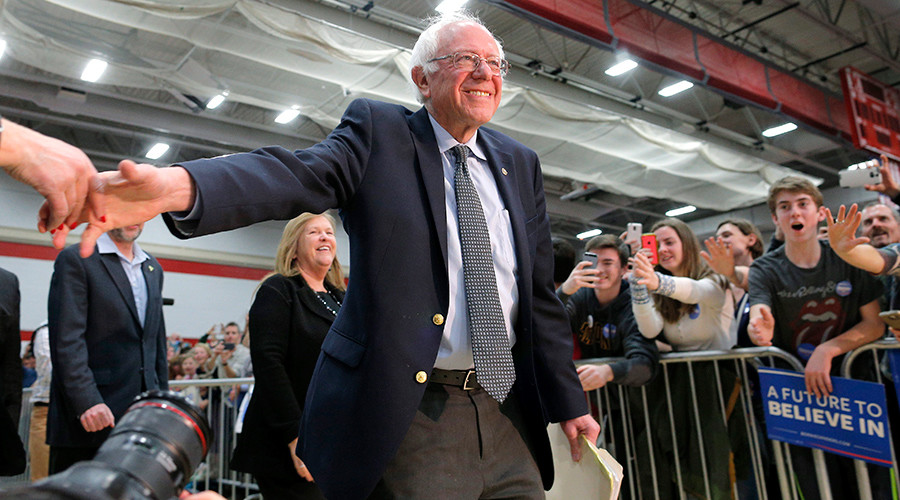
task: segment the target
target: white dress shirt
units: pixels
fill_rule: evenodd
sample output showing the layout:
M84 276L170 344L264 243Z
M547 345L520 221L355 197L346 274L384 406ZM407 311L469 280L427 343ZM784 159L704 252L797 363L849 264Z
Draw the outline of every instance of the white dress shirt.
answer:
M120 263L129 281L133 295L141 326L144 326L148 296L147 285L142 270L142 263L150 257L141 249L137 243L133 243L133 259L129 260L119 250L108 234L105 233L97 239L97 245L99 253L104 254L114 253L118 255Z
M429 115L442 159L446 213L449 286L449 305L445 320L443 335L435 367L442 369L469 369L474 367L468 321L466 297L464 291L464 281L454 185L455 157L450 149L459 143ZM467 160L469 172L482 204L489 232L500 303L511 346L515 343L515 334L512 327L518 305L518 290L516 282L517 265L510 218L502 200L483 151L477 143L477 131L465 145L472 151Z

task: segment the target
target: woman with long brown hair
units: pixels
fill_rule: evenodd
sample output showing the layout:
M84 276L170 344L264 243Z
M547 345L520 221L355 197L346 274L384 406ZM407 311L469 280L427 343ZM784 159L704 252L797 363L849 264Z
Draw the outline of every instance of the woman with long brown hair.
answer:
M252 338L250 347L255 379L255 388L245 416L231 464L234 469L254 474L264 498L291 499L324 499L302 460L295 455L299 425L307 390L323 341L341 306L344 296L344 278L336 253L335 222L330 215L305 213L288 222L277 250L274 272L265 277L258 288L249 315Z
M657 238L659 262L654 268L646 254L638 253L634 258L632 304L635 317L642 334L651 339L662 334L665 341L677 351L720 349L730 349L736 344L736 337L728 332L733 318L734 302L726 279L712 270L701 258L699 242L690 227L680 220L669 218L656 223L652 229Z
M735 485L749 476L745 435L736 432L744 428L741 404L719 409L720 399L710 395L721 393L728 402L737 397L741 386L736 374L727 365L717 366L710 362L694 362L689 364L677 363L664 368L665 377L659 377L646 388L651 422L645 431L653 434L653 448L660 498L675 498L680 494L672 488L678 481L690 497L704 498L707 486L710 500L732 499ZM651 339L660 336L676 351L727 350L736 344L736 336L729 330L733 318L734 304L727 279L714 271L701 259L699 242L691 229L681 220L669 218L656 223L652 229L657 238L659 263L654 267L645 253L635 254L632 278L632 306L641 334ZM699 415L724 415L725 421L721 418L701 418L698 425L691 410L696 406ZM652 484L654 477L642 476L642 483ZM730 431L738 438L731 440ZM638 459L648 460L647 455Z

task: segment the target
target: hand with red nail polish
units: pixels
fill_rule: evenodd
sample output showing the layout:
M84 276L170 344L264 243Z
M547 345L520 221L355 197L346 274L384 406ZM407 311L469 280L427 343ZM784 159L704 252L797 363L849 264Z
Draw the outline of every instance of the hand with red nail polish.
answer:
M103 172L97 176L97 180L92 186L95 195L102 204L103 210L99 212L85 210L80 220L88 223L81 236L81 255L87 257L93 252L96 239L105 232L111 229L145 222L164 212L189 210L193 206L195 195L193 182L186 170L180 167L159 168L149 164L138 164L130 160L122 160L117 171Z
M0 166L14 179L29 185L39 192L46 200L39 212L38 228L42 233L64 224L71 224L78 221L85 207L89 207L98 214L103 213L95 203L90 191L90 184L97 172L87 155L79 149L68 144L7 120L2 119L3 139L0 143Z

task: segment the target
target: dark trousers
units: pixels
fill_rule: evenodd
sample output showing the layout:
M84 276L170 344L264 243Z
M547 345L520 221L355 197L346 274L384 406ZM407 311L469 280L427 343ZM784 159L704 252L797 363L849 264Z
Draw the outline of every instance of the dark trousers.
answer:
M48 470L48 473L52 475L64 471L77 462L91 460L96 454L99 447L72 447L50 446Z
M429 383L414 420L397 453L388 466L371 499L435 499L439 498L482 499L544 499L544 494L540 473L522 436L521 412L513 394L501 406L482 389L466 391L456 387Z

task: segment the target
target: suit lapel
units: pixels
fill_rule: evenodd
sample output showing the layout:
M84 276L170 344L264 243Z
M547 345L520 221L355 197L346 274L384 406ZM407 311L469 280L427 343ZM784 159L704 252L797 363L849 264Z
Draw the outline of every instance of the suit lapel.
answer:
M109 254L100 254L100 259L103 265L106 269L128 308L138 325L140 324L135 304L134 298L129 281L119 260L119 256L114 253Z
M421 174L442 254L445 273L447 269L447 240L446 207L443 170L441 159L436 140L427 112L424 107L408 118L412 137L415 147L418 161L416 162Z
M517 180L517 170L514 165L512 155L504 151L502 145L488 134L482 128L479 132L479 138L490 169L497 185L499 193L509 214L512 227L514 244L519 273L519 286L522 287L526 283L530 283L530 262L528 251L529 246L525 229L524 213Z
M155 326L155 321L161 321L161 318L156 318L151 312L161 310L161 306L157 306L157 301L160 301L162 296L160 286L161 280L154 278L162 271L157 262L154 262L152 258L149 258L143 262L141 267L148 293L144 326L149 332L151 326Z

